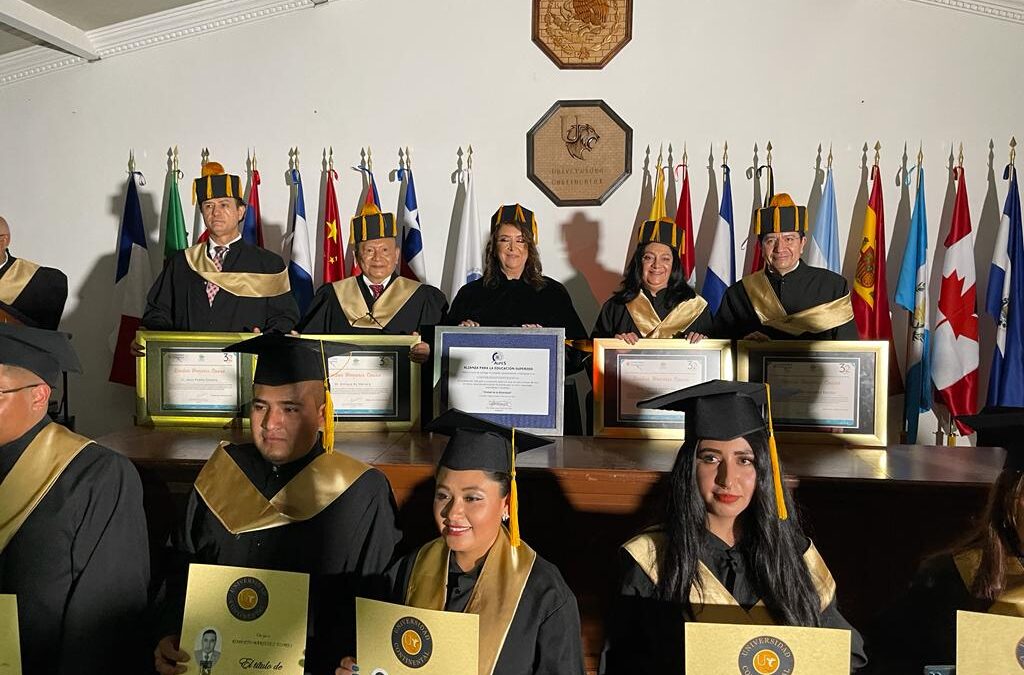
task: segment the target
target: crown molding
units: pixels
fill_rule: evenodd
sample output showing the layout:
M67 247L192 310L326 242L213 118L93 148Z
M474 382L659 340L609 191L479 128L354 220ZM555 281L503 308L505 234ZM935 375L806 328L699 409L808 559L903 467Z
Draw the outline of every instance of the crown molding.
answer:
M1002 0L998 2L991 0L911 0L920 3L977 15L1020 24L1024 24L1024 0Z
M204 0L193 4L153 14L86 32L102 60L140 50L283 15L301 9L323 4L324 0ZM42 46L33 46L0 56L0 88L36 77L88 63L85 59Z

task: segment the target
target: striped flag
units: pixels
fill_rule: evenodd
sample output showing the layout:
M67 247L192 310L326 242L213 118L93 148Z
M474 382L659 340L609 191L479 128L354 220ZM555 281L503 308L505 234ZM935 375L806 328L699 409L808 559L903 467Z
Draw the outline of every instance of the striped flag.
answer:
M979 355L979 329L976 308L976 276L975 272L972 229L963 168L959 167L953 170L958 183L951 226L944 243L946 250L942 273L936 325L933 335L932 379L939 398L953 416L973 414L977 412L977 398ZM971 428L957 421L957 426L962 434L970 434Z
M399 204L398 213L398 221L402 228L401 251L401 275L420 282L427 283L423 245L413 174L411 168L400 168L398 172L398 179L406 183L405 187L404 200Z
M994 250L986 296L986 310L996 320L997 328L987 399L987 406L1024 406L1024 245L1019 191L1015 167L1011 164L1006 167L1004 175L1010 182Z
M683 236L684 246L684 255L682 259L682 264L684 277L691 288L696 288L696 270L694 244L694 231L690 192L689 174L687 166L683 163L683 179L680 197L675 217L676 226Z
M734 236L734 223L730 173L729 167L723 163L723 189L719 217L710 253L708 265L701 294L709 304L712 313L717 312L728 287L736 282L736 266Z
M663 168L661 162L661 157L659 154L656 170L657 176L654 191L654 196L651 208L649 220L656 220L667 217L666 196L666 188Z
M253 168L251 172L251 184L247 202L247 207L243 223L242 232L243 241L264 248L264 241L262 227L260 202L258 188L261 182L259 171Z
M840 263L838 219L832 168L828 167L822 198L816 217L813 231L807 246L806 262L811 266L823 268L841 275Z
M152 282L152 277L146 237L135 178L138 172L131 172L127 183L124 209L120 227L115 278L115 294L121 296L121 315L117 331L110 336L113 347L113 359L108 381L132 386L136 384L135 358L131 355L131 345L140 326L146 305L146 296Z
M167 204L164 241L164 255L165 261L179 251L188 247L187 238L187 232L184 219L177 179L178 173L176 169L171 170L172 177L168 182L168 189L166 197Z
M305 314L312 300L313 294L312 272L313 267L308 234L301 176L298 169L291 169L289 173L295 194L292 211L289 215L289 229L282 245L284 257L288 262L288 270L290 285L301 315Z

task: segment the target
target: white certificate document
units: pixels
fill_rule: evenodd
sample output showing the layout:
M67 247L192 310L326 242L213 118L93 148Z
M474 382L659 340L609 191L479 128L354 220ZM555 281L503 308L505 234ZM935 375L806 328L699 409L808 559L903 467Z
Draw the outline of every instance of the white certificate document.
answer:
M448 400L450 407L477 414L548 415L550 406L549 395L551 382L550 353L547 349L452 347L449 352ZM563 387L559 381L556 386Z
M684 414L677 411L639 409L636 404L642 401L704 382L707 378L707 357L702 355L684 356L682 351L671 356L659 355L645 355L640 352L622 352L616 355L618 378L618 415L620 421L637 421L684 422Z
M328 362L329 378L335 414L339 416L397 416L396 375L397 352L352 352L351 354L331 357Z
M239 410L239 399L238 384L240 380L240 354L212 350L166 349L162 351L163 393L163 408L170 410L192 410L235 411Z
M836 359L824 361L769 361L764 371L766 381L772 388L772 413L776 424L800 426L848 427L853 428L859 427L859 361L855 359ZM785 396L774 395L776 391L787 391Z

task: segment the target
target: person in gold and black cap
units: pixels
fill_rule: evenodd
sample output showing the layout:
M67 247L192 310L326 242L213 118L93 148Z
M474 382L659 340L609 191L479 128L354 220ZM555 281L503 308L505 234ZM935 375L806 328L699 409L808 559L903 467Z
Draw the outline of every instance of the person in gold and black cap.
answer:
M800 259L806 244L808 220L805 206L796 206L788 194L780 193L773 197L768 207L757 209L754 227L764 254L765 268L743 278L728 289L714 319L713 335L721 338L766 340L775 339L833 340L854 340L858 338L847 282L842 276L825 269L812 267Z
M826 627L852 630L851 661L854 671L867 663L861 638L837 610L835 582L817 550L803 532L793 510L793 499L784 485L771 423L770 400L765 384L714 380L642 402L639 407L685 412L685 440L670 472L666 512L663 524L632 539L623 546L621 585L613 610L603 672L609 675L683 673L685 669L684 621Z
M695 343L712 332L712 315L707 302L691 289L684 278L681 259L685 250L684 234L670 218L646 221L641 227L637 239L636 247L619 290L603 305L592 334L594 338L616 337L634 345L640 338L663 338L684 337Z
M203 166L202 175L193 182L193 201L197 200L210 238L178 253L169 260L149 291L142 326L149 330L181 331L241 332L277 330L284 332L291 330L298 319L298 308L292 295L285 263L279 255L243 241L240 229L246 210L240 177L226 173L220 163L208 162Z
M190 658L179 644L188 563L216 564L307 573L310 577L309 635L305 653L305 671L317 675L332 674L339 659L354 648L354 596L379 597L386 595L385 572L401 535L395 524L395 505L387 478L378 470L334 449L334 406L328 387L327 368L331 355L344 355L350 346L270 333L226 347L225 351L257 354L250 417L253 443L221 443L201 470L188 501L185 520L174 541L175 552L159 628L161 638L154 652L156 670L164 674L185 672L182 663Z
M45 267L23 258L17 258L10 252L11 230L7 221L0 216L0 272L0 323L14 322L33 327L55 330L59 327L68 294L68 278L63 272L55 268Z
M453 300L447 321L451 325L508 327L564 327L566 339L583 339L587 335L565 287L557 281L543 275L537 243L537 222L534 213L518 204L500 206L491 219L490 235L485 254L483 277L463 286Z

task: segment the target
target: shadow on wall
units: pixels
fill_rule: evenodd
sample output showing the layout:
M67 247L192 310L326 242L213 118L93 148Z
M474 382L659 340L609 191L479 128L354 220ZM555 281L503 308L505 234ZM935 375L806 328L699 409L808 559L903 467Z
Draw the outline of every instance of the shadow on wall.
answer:
M850 234L847 240L847 244L842 263L842 275L850 281L855 278L860 255L860 250L863 240L863 228L869 194L868 180L869 176L868 153L868 144L864 143L862 150L859 183L857 194L852 211L849 230Z
M589 330L593 326L602 305L618 288L622 280L621 272L605 268L598 260L601 227L598 221L590 219L582 212L576 212L559 227L561 238L567 258L575 273L563 282L584 325ZM633 247L629 247L631 255Z
M645 156L642 168L642 178L640 192L639 204L630 233L629 242L635 242L642 224L649 219L654 197L652 177L650 169L650 147L648 146L645 152ZM629 265L634 252L634 246L626 246L621 273L624 275Z
M712 147L709 153L707 166L708 188L703 209L699 219L695 224L695 230L694 255L696 267L696 292L703 288L712 247L717 229L719 225L720 201L718 189L717 176Z
M758 147L756 142L753 149L752 165L745 172L747 179L753 181L752 203L745 221L737 219L737 224L741 225L744 221L747 225L745 231L741 226L738 231L742 233L737 236L741 241L742 260L737 259L737 278L741 278L751 270L754 258L754 252L757 245L757 240L753 233L757 210L764 206L758 169L759 165Z

